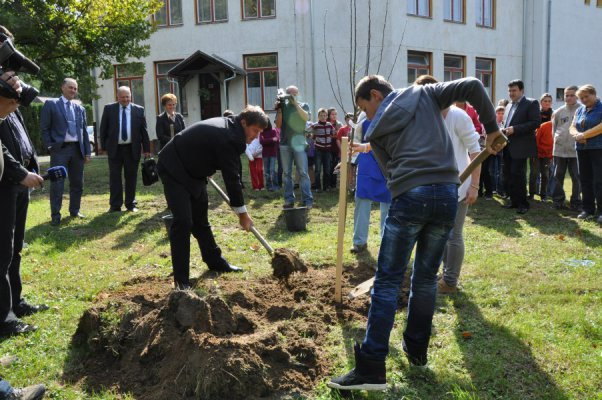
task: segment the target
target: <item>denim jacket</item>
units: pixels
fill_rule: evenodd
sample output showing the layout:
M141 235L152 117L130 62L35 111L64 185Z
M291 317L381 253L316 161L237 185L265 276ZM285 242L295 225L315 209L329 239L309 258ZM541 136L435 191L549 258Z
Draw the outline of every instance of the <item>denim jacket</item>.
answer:
M591 110L587 111L585 106L581 105L577 110L575 116L575 126L578 132L584 132L589 129L602 123L602 103L599 98ZM586 139L586 144L576 143L576 150L602 149L602 135L599 135L592 138Z

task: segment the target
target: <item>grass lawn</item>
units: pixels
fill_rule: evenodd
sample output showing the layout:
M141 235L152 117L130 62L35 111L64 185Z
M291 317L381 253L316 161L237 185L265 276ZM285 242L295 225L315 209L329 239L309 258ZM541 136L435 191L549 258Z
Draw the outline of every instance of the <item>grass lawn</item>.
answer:
M532 202L532 210L524 216L499 208L499 201L480 201L469 210L465 229L466 251L459 294L438 299L429 354L429 369L422 371L411 369L400 351L406 312L399 312L391 340L391 354L387 362L390 389L383 393L355 393L355 398L390 399L602 399L602 228L594 222L576 220L576 213L555 210L550 203ZM106 159L95 159L87 166L82 211L87 217L84 221L65 218L59 228L51 227L47 188L33 192L27 224L26 241L29 246L23 253L22 270L25 297L33 303L47 303L51 310L24 319L39 326L39 330L30 335L3 340L0 344L0 355L16 355L19 359L14 365L0 372L15 387L45 382L50 399L129 399L129 395L110 391L91 393L84 387L70 385L62 379L63 370L72 367L75 360L71 338L84 311L90 307L99 292L110 290L137 276L166 276L171 272L168 243L161 217L166 211L160 183L148 188L138 185L139 213L108 213L108 172ZM273 246L297 249L311 265L334 266L336 258L337 214L338 193L317 193L307 232L290 233L285 230L281 209L282 199L279 193L256 192L246 189L247 202L256 226ZM217 240L230 263L246 267L245 275L250 280L271 274L270 256L257 246L255 237L237 228L237 219L210 187L210 219ZM353 338L361 339L366 323L359 321L351 326L338 326L333 329L330 352L335 366L334 373L344 373L353 363L349 351ZM374 208L369 245L370 255L362 257L362 262L374 262L378 249L378 211ZM348 210L344 264L350 267L359 261L349 253L353 221L351 205ZM196 246L192 246L191 276L199 276L206 270ZM311 398L328 399L339 397L325 387L327 376L315 389ZM67 199L63 205L63 214L68 213Z

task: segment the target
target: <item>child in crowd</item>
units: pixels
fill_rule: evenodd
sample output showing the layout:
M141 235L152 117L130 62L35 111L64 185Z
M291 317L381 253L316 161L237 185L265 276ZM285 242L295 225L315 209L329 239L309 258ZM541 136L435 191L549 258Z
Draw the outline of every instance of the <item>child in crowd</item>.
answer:
M335 139L335 133L334 128L331 123L327 121L328 114L325 108L318 109L318 122L312 125L311 130L311 137L314 141L315 147L315 181L316 191L324 190L328 190L330 187L332 168L332 146ZM322 171L322 180L320 175Z
M259 137L256 137L251 143L247 145L245 152L249 160L249 166L252 185L253 190L258 191L264 188L263 170L262 151L262 146Z
M268 121L268 127L262 131L259 137L259 140L262 147L262 151L263 167L266 187L269 191L273 191L279 189L276 167L276 162L279 150L280 136L280 130L273 127L270 121Z

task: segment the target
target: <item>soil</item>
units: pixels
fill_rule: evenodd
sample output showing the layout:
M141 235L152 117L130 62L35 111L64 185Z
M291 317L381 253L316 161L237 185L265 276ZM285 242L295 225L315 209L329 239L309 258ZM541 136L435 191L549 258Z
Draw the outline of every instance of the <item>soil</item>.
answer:
M345 297L341 305L334 303L334 268L312 268L304 274L297 274L290 278L289 285L271 277L250 280L233 276L212 278L197 281L193 291L173 291L169 280L158 278L138 278L127 283L120 289L99 295L94 306L85 312L72 339L72 359L66 364L64 380L81 384L88 391L111 390L118 395L129 393L136 399L154 400L163 399L265 399L298 398L311 392L320 381L329 376L332 359L328 357L329 333L334 326L355 323L364 326L369 306L368 295L349 302ZM345 268L343 284L343 295L359 283L371 277L374 271L362 265Z
M291 276L296 272L307 272L308 268L304 261L300 257L299 252L285 248L275 249L272 261L273 276L279 280L287 286L290 285L289 281Z

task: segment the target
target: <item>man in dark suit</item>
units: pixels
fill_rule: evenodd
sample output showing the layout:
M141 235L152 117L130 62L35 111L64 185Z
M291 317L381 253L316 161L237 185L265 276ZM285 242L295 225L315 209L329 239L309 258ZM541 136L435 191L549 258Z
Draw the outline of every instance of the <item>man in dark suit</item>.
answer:
M103 111L100 128L100 135L101 147L108 152L110 193L110 211L120 211L124 201L123 197L122 174L123 169L125 184L125 205L128 211L134 212L138 211L135 198L138 167L142 151L145 157L150 156L150 145L144 108L131 102L131 93L129 87L122 86L117 89L118 102L106 105Z
M87 125L85 109L80 105L73 103L78 91L78 85L75 79L65 78L61 87L62 94L60 98L47 100L41 110L40 127L43 141L50 153L50 166L63 166L67 168L70 187L70 197L69 212L72 217L85 218L80 211L81 198L83 191L84 163L90 162L90 145L86 127ZM64 188L64 180L50 182L50 191L51 225L60 225L61 217L60 213Z
M261 108L254 106L248 106L239 115L209 119L192 125L174 137L159 154L158 168L168 206L173 215L173 222L169 234L173 269L176 289L189 290L190 233L197 239L203 260L211 270L221 272L234 272L242 269L231 265L222 257L220 249L216 243L208 219L207 179L220 169L230 200L230 205L238 215L240 225L247 231L252 227L252 221L245 208L239 173L239 160L246 147L267 126L268 118Z
M519 79L508 82L508 91L511 101L506 107L503 132L508 136L509 142L504 151L504 176L506 180L511 201L503 207L510 208L515 208L519 214L525 214L529 208L529 204L527 200L526 181L527 158L537 156L536 130L540 125L540 109L538 101L524 96L524 83Z
M183 118L182 114L176 112L177 98L173 93L167 93L161 97L161 103L164 109L164 112L158 115L156 121L156 134L160 143L161 149L177 134L185 128L184 118Z

